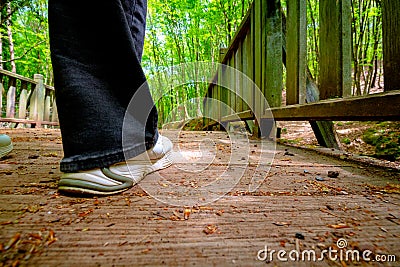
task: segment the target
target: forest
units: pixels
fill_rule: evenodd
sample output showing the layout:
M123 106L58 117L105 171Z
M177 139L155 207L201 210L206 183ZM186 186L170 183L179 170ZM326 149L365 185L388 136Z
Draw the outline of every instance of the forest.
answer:
M172 0L149 0L148 7L147 28L143 61L143 67L148 77L165 68L183 63L202 61L218 62L220 48L227 47L252 1L246 0L188 0L184 1ZM53 80L49 46L47 11L47 0L2 0L0 6L1 13L0 42L0 68L14 72L27 77L32 77L36 73L44 75L46 84L53 85ZM368 94L371 90L382 87L382 23L380 1L374 0L353 0L351 5L352 25L353 95ZM307 12L308 64L312 75L318 84L319 56L318 0L307 0ZM187 99L204 95L204 90L188 92ZM285 0L282 4L283 12L286 12Z

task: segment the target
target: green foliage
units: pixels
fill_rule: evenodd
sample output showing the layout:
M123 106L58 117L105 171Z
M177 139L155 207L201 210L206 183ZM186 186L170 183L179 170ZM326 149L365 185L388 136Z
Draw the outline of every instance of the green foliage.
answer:
M382 124L377 124L378 127L369 129L364 133L362 138L366 143L375 146L375 157L393 161L400 158L400 132L398 129L389 127L386 129L397 129L395 130L388 130L384 129L387 123ZM381 128L383 125L383 129Z
M252 0L148 0L147 30L142 64L147 76L151 78L172 66L182 63L201 61L218 62L220 48L227 48L237 29L251 4ZM47 84L53 84L53 79L49 47L47 12L47 0L0 0L0 37L2 41L2 57L4 69L11 70L9 44L7 33L6 20L10 17L15 49L15 61L18 74L32 78L35 73L44 74ZM352 16L352 46L354 89L354 94L363 94L368 93L370 88L378 84L381 77L382 45L381 40L382 36L381 9L379 0L352 0L351 10ZM183 85L178 88L171 88L157 104L159 110L161 123L169 116L174 117L178 106L190 99L204 96L207 85L205 81L202 85L193 83ZM307 32L308 66L313 77L318 83L319 67L319 0L307 0ZM186 117L196 116L196 110L182 110ZM11 16L7 15L6 7L7 2L11 4ZM283 10L286 10L286 1L282 1Z
M340 141L343 141L341 142L347 145L349 145L351 142L352 141L348 138L344 138Z
M218 62L220 48L227 47L241 22L250 4L250 0L213 0L209 1L201 0L150 0L148 4L147 31L144 53L142 63L144 70L149 78L160 79L158 87L162 87L164 78L158 78L159 73L165 71L172 66L184 63L203 61ZM200 105L194 110L188 110L184 103L191 99L204 97L208 81L201 83L190 83L174 88L164 94L157 104L161 124L168 118L172 120L180 118L187 118L199 116ZM184 116L177 116L179 112L183 112Z
M17 73L26 77L32 78L35 73L43 74L47 79L47 83L52 84L52 71L49 46L47 11L47 0L21 1L11 1L12 10L11 21L11 26L13 37L15 52L15 60ZM3 68L7 70L11 70L10 52L8 48L9 43L6 24L2 22L2 27L0 27L0 32L2 40L3 50ZM5 7L1 6L2 19L6 19L7 15Z

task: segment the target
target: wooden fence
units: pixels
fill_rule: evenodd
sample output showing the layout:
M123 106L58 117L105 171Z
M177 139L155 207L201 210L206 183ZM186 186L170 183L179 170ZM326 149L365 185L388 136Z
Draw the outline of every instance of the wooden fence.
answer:
M223 124L239 120L248 121L256 119L256 127L273 116L273 120L309 120L320 144L330 147L336 147L332 124L331 120L400 120L400 90L392 90L394 86L386 86L389 79L385 79L385 88L391 88L392 91L360 97L351 97L351 19L350 8L351 0L326 0L320 2L320 61L320 84L318 89L308 71L306 57L307 50L306 29L306 0L287 0L287 18L282 10L280 0L254 0L230 45L227 49L221 49L220 61L223 65L218 70L208 88L207 97L219 100L233 110L233 114L226 114L223 108L205 103L206 116L216 118ZM388 23L384 43L384 56L390 54L388 50L399 49L391 41L397 40L400 30L392 23ZM286 66L286 106L282 106L283 66ZM258 111L262 102L257 95L255 87L259 88L269 105L266 110ZM250 78L254 83L247 83L241 76L225 70L224 65L230 66ZM384 65L385 71L400 64L400 57L389 59L390 64ZM232 90L227 90L222 84L228 85ZM251 99L250 104L243 99ZM383 8L383 12L391 12L387 10ZM395 88L400 88L398 83ZM254 115L259 112L259 116Z
M55 94L54 87L45 85L43 76L39 74L35 74L33 80L11 72L0 69L0 122L4 122L29 124L33 127L40 127L43 125L58 125L58 121L57 110L55 102Z

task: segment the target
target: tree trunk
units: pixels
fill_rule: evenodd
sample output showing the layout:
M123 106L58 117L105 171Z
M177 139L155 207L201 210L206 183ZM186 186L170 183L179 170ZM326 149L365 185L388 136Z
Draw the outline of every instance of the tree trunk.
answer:
M11 19L12 14L11 13L11 2L7 3L7 15L10 17L8 17L6 25L7 25L7 31L9 42L10 55L11 71L15 73L16 73L16 69L15 58L14 45L12 33Z

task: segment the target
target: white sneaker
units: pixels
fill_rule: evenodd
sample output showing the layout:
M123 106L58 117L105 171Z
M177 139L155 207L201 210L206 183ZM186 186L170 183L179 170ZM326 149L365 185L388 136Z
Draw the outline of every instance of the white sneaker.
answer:
M73 173L64 173L61 177L58 188L60 192L71 194L100 195L109 195L119 193L128 189L140 182L145 176L151 173L171 166L173 162L171 158L171 154L173 145L169 139L163 136L159 135L156 145L151 149L125 162L116 164L106 168L101 168Z
M12 142L9 136L8 136L4 134L0 134L0 158L1 158L5 156L12 151L13 147Z

